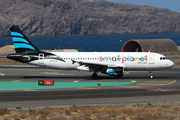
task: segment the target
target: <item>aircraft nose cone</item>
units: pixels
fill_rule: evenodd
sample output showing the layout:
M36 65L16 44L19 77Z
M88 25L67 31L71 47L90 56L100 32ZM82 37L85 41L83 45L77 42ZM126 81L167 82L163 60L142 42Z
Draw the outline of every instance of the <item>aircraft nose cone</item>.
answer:
M173 67L174 66L174 62L170 61L169 64L170 67Z
M172 67L174 66L174 62L171 61Z

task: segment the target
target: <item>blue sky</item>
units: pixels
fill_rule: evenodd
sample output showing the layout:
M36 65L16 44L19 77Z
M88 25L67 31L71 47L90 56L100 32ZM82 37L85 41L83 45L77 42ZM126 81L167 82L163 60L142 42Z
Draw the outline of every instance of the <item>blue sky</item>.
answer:
M180 13L180 0L105 0L108 1L114 2L127 3L139 5L146 5L154 7L157 7L166 8Z

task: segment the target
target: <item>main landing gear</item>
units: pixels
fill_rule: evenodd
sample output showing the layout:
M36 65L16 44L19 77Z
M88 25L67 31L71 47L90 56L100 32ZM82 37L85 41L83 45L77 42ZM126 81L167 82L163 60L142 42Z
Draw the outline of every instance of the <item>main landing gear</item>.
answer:
M154 77L152 71L150 69L149 74L149 76L152 80Z
M92 79L97 79L98 76L97 73L93 73L92 75Z

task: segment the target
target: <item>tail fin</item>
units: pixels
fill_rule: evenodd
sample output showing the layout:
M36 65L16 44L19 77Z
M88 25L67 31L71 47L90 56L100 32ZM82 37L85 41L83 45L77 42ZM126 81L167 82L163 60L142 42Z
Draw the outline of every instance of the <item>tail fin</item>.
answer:
M26 36L19 28L18 26L11 26L10 28L12 39L16 53L20 53L28 51L39 51L33 44Z

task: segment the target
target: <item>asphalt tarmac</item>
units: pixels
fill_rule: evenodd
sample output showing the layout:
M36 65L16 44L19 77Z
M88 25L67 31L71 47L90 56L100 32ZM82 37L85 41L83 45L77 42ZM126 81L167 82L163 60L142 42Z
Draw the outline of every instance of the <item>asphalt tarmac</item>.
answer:
M180 97L180 67L174 67L170 69L161 71L153 71L154 79L150 79L148 71L133 71L125 72L124 77L118 78L110 77L100 73L98 79L94 80L91 79L91 72L68 71L56 70L41 68L35 66L25 65L0 65L0 88L4 86L3 82L20 84L21 82L27 83L33 82L38 84L38 80L52 80L56 83L72 83L74 86L74 83L83 83L81 87L58 88L36 89L30 89L32 88L17 90L12 90L11 87L6 90L0 90L0 108L6 107L8 108L12 108L16 106L27 107L47 106L80 105L105 104L112 104L135 103L158 102L171 102L178 101ZM114 84L103 86L103 84L108 82L109 83L130 83L132 84L118 85ZM90 87L85 86L86 84L95 83L95 85ZM97 83L102 85L98 87Z

